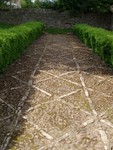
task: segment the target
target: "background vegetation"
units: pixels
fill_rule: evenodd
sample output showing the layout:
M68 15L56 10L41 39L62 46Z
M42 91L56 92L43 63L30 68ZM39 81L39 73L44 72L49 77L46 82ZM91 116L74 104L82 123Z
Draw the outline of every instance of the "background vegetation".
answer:
M110 7L113 3L113 0L84 0L86 1L80 0L51 0L53 1L47 0L43 1L35 0L35 3L33 3L29 0L23 0L26 2L27 6L28 6L32 5L30 6L35 7L49 9L53 9L62 10L60 11L69 10L67 11L74 13L72 12L77 13L82 12L82 13L86 12L84 13L91 12L108 12L110 11ZM28 5L29 4L31 5Z
M2 10L7 9L7 5L5 3L4 4L5 0L0 0L0 10Z
M45 32L47 32L51 34L68 34L72 33L72 29L70 28L64 29L66 28L47 28L46 27Z
M86 12L84 13L89 12L108 12L110 11L110 7L113 3L113 0L84 0L86 1L80 0L58 0L58 1L62 8L70 11L71 12L79 12L77 13L82 12Z
M106 12L110 12L110 6L113 5L113 0L84 0L86 1L82 0L34 0L34 2L31 1L33 0L18 0L22 2L21 3L22 8L37 8L52 9L62 11L68 10L69 12L73 14L74 13L78 13L82 12L80 13L96 12L102 12L102 13ZM6 1L13 2L13 0L0 0L0 8L2 9L6 9L7 7L5 3L3 2Z

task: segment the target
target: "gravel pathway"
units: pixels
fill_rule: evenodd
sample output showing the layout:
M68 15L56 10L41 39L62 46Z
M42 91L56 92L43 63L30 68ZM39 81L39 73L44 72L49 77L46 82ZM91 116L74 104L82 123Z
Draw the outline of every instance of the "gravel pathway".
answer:
M81 43L75 35L67 34L69 35L56 35L46 34L32 44L21 58L11 65L5 74L0 76L0 150L76 150L113 150L113 69L109 68L105 63L101 61L99 57L83 44Z

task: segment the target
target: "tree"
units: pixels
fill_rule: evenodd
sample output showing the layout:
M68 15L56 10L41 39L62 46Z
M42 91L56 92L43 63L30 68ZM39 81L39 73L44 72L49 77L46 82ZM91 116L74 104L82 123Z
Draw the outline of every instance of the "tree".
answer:
M71 11L72 12L106 12L110 11L110 5L111 5L113 4L113 0L84 0L86 1L80 0L58 0L60 5L67 10Z

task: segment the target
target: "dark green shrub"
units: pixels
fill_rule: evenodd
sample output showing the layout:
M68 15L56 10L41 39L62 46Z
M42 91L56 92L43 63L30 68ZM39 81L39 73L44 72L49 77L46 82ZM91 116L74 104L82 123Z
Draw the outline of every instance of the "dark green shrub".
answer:
M80 13L96 12L102 12L100 13L110 12L110 6L113 5L113 0L84 0L86 1L82 0L56 0L58 1L60 6L65 9L69 11L72 15Z
M14 26L14 25L2 23L0 23L0 30L7 29L8 29Z
M0 72L1 72L10 64L21 55L21 53L25 51L25 50L28 46L29 45L38 37L42 34L43 28L44 27L43 23L39 22L29 22L31 23L27 23L5 30L1 30L0 33Z
M67 34L73 31L72 30L71 28L64 29L66 28L46 28L45 31L51 34Z
M105 29L93 27L90 26L85 24L77 24L79 25L74 25L73 27L73 31L80 39L81 40L88 46L91 47L94 52L98 54L101 58L101 59L110 64L113 65L113 33L110 31L105 30Z
M0 0L0 10L4 10L8 9L8 6L6 4L5 2L4 4L5 0Z
M39 1L39 7L43 9L52 9L56 10L59 9L58 6L59 8L58 1L54 0L50 1L51 0L46 0L44 1Z

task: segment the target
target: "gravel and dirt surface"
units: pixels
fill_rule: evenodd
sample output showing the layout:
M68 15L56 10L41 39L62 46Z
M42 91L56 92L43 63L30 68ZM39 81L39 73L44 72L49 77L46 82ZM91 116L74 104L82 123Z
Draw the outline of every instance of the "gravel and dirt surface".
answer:
M46 33L31 45L20 59L14 62L3 75L0 76L0 150L76 150L113 150L113 68L108 67L102 60L87 47L79 41L75 35L68 34L66 35L52 35Z

